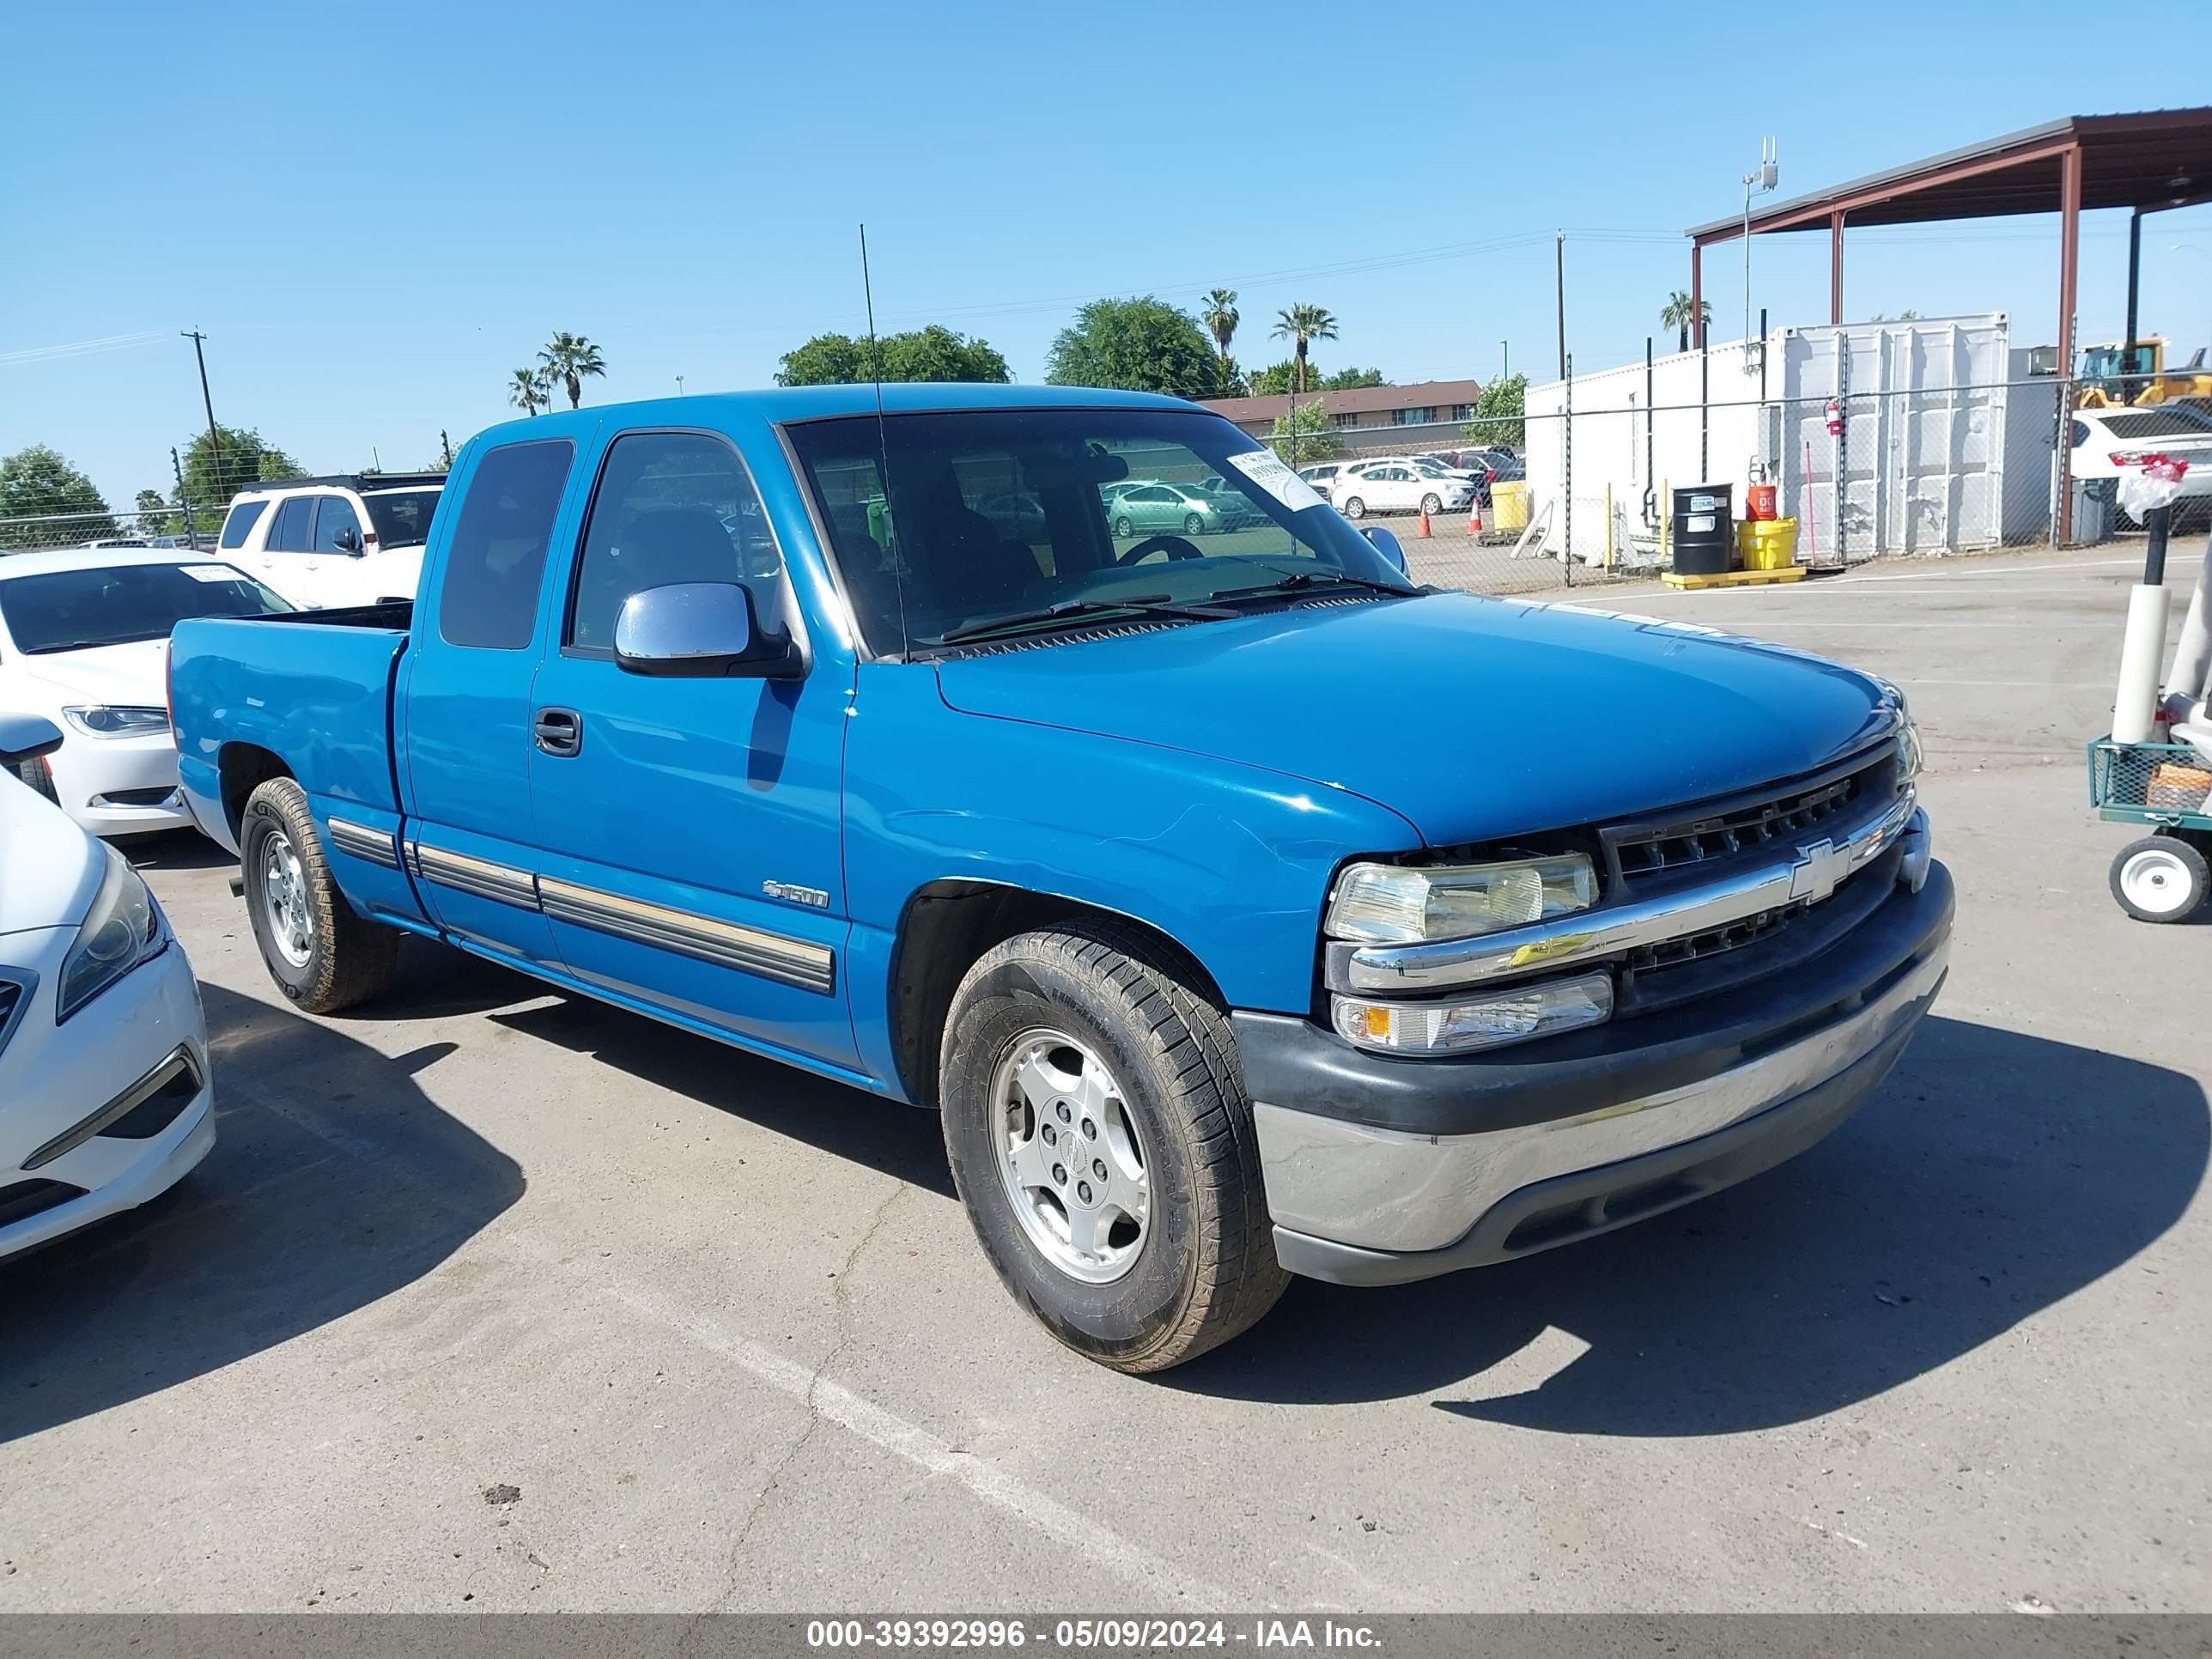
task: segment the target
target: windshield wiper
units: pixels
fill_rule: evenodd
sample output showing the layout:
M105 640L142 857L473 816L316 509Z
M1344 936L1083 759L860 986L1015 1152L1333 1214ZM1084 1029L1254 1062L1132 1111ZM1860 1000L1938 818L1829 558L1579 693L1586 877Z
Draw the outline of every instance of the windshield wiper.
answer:
M1067 600L1038 609L973 622L947 631L929 644L950 644L1000 631L1054 623L1102 612L1134 611L1145 614L1200 620L1230 619L1237 615L1235 611L1208 605L1170 603L1167 594L1144 594L1113 599L1089 599Z
M1427 590L1419 586L1400 586L1344 573L1286 572L1275 582L1212 591L1206 598L1216 600L1281 592L1297 592L1317 587L1353 586L1382 593L1404 597L1415 596Z

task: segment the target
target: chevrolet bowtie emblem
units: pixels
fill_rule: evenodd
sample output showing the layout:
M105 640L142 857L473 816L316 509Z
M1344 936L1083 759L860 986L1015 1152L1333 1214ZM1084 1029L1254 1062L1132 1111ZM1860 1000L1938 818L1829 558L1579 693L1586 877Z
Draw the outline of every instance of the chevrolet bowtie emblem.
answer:
M1849 851L1826 839L1800 848L1801 858L1792 868L1790 899L1815 903L1830 896L1839 882L1849 873Z

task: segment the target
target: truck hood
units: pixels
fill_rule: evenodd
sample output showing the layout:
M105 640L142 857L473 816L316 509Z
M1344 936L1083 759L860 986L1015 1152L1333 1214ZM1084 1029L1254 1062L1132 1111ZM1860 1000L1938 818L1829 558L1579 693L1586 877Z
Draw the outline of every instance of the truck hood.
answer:
M1636 816L1780 780L1813 769L1869 739L1893 719L1882 685L1857 672L1782 648L1674 624L1457 594L1316 608L940 661L940 691L950 707L972 714L1062 726L1257 766L1358 793L1408 818L1429 846L1445 846Z
M165 676L169 641L162 639L94 647L62 653L22 656L18 663L24 678L53 693L56 706L102 704L161 707L166 701Z

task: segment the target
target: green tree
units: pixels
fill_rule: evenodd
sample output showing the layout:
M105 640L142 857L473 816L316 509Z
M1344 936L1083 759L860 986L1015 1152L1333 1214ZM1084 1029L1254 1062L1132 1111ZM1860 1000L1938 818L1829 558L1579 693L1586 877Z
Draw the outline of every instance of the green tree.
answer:
M507 390L507 398L511 404L520 409L526 416L534 416L542 408L550 408L550 381L542 369L526 367L514 369Z
M139 533L150 535L168 533L169 504L157 490L142 489L137 493L134 505L139 521Z
M1007 383L1012 378L1004 356L981 337L966 337L937 324L919 330L878 337L883 380L888 383L930 382ZM866 339L826 332L809 339L783 356L775 380L781 386L867 383L874 378L874 359Z
M550 382L564 386L573 409L580 406L582 379L588 377L604 377L606 369L600 349L583 337L557 331L538 356Z
M0 520L87 514L45 524L0 524L0 549L63 546L118 532L108 505L91 480L47 445L35 444L0 459Z
M1237 293L1234 290L1217 287L1206 296L1206 308L1200 314L1200 320L1212 335L1225 369L1231 362L1230 346L1241 318L1237 307Z
M1046 381L1053 385L1095 386L1153 392L1190 398L1218 397L1225 382L1224 368L1195 318L1178 308L1149 296L1093 301L1081 308L1073 324L1059 331L1048 354Z
M1386 383L1380 369L1352 368L1341 370L1317 379L1316 383L1323 391L1349 390L1380 386Z
M1464 428L1464 434L1470 445L1500 446L1519 451L1524 441L1526 375L1518 374L1492 380L1482 386L1474 405L1474 416Z
M219 465L206 430L199 433L185 449L183 458L185 490L197 513L219 519L234 494L252 483L301 476L304 469L288 453L265 442L256 430L218 426L216 434L220 444ZM181 500L172 499L180 507Z
M1280 310L1271 336L1292 339L1295 366L1293 392L1303 394L1310 383L1307 373L1310 343L1315 340L1337 338L1337 319L1325 308L1318 305L1299 304Z
M1287 394L1294 389L1297 367L1293 360L1285 359L1255 372L1249 378L1250 392L1255 396L1277 396Z
M1712 309L1709 301L1700 301L1694 312L1691 297L1687 293L1677 290L1671 293L1660 314L1662 327L1671 326L1678 328L1678 349L1686 351L1689 349L1691 328L1694 323L1710 328Z
M1322 399L1298 404L1293 411L1275 419L1268 443L1288 465L1297 467L1332 459L1343 450Z

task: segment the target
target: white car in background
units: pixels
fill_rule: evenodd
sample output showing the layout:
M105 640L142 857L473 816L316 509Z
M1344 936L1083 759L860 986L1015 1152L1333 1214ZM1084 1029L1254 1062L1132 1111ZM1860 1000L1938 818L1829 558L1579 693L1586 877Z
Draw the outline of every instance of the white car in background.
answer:
M1356 520L1377 511L1425 512L1432 515L1464 510L1474 500L1475 486L1468 476L1419 461L1411 457L1393 456L1350 464L1332 482L1332 501L1346 518Z
M2072 476L2108 501L2117 497L2117 481L2124 474L2139 471L2146 460L2157 454L2187 463L2176 506L2177 513L2212 495L2212 414L2191 403L2137 407L2118 406L2075 410L2072 415Z
M419 578L422 555L446 474L347 475L270 482L251 487L234 496L219 534L216 550L301 609L345 607L413 599Z
M152 895L123 855L89 836L14 778L0 771L0 1258L30 1249L148 1201L183 1178L210 1150L216 1135L204 1018L192 969ZM50 720L0 713L0 765L20 766L50 751L64 739Z
M64 735L60 751L21 763L15 775L96 836L124 835L191 826L177 795L178 764L167 708L166 678L169 635L177 621L193 617L260 615L295 608L231 563L185 550L70 550L14 555L0 560L0 713L30 714L47 719Z

